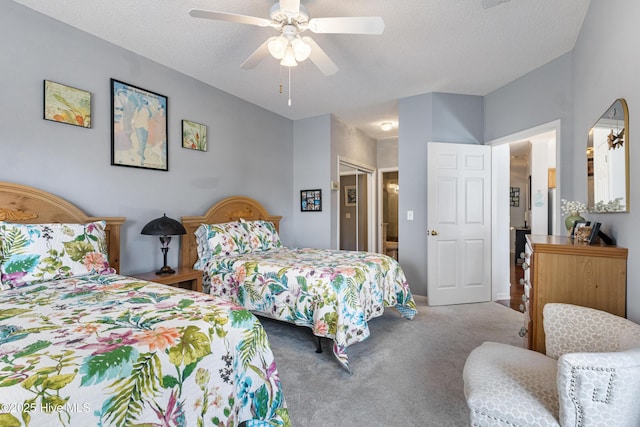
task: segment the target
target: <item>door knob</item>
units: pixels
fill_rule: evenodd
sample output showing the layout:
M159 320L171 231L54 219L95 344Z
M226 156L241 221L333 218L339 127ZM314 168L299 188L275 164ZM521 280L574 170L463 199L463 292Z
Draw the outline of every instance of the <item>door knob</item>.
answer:
M431 230L430 234L433 236L437 236L438 234L438 232L434 230Z

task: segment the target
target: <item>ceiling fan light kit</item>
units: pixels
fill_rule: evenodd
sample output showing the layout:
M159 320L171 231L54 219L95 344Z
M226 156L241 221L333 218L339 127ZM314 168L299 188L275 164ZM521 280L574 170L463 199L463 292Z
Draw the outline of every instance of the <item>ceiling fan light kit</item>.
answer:
M382 34L385 26L382 17L333 17L309 19L309 15L301 4L299 0L280 0L270 8L270 19L213 11L191 9L189 13L191 17L224 21L264 27L271 27L281 34L268 39L257 48L240 67L246 69L253 69L261 60L270 55L276 59L280 60L280 65L291 68L308 58L326 76L334 75L339 68L310 36L301 37L300 34L308 30L318 34L356 34L375 35Z

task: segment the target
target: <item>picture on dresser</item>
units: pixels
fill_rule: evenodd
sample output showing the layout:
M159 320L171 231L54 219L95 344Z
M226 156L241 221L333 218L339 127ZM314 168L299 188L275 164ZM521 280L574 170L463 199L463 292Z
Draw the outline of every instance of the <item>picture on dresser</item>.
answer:
M578 233L582 228L590 226L590 221L575 221L570 236L572 238L576 238ZM589 231L591 230L590 228Z
M591 227L591 232L587 242L590 244L594 244L596 243L599 236L601 223L597 222L594 222Z

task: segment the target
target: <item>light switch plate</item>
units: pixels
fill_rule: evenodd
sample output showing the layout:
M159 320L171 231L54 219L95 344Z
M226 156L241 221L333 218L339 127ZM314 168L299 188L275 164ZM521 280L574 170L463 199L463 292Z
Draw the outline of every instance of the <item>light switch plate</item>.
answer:
M414 211L412 210L408 210L407 213L407 220L409 221L413 221L414 217Z

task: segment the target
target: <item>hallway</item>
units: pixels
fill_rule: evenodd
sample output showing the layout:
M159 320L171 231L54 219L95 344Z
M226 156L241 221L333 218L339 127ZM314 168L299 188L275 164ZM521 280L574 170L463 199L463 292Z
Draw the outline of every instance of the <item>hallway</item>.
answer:
M497 302L513 309L517 311L521 311L520 306L522 303L522 297L524 293L524 286L520 283L520 279L524 278L524 271L521 266L511 261L510 266L510 300L501 300L497 301ZM512 252L510 260L514 260L514 255Z

